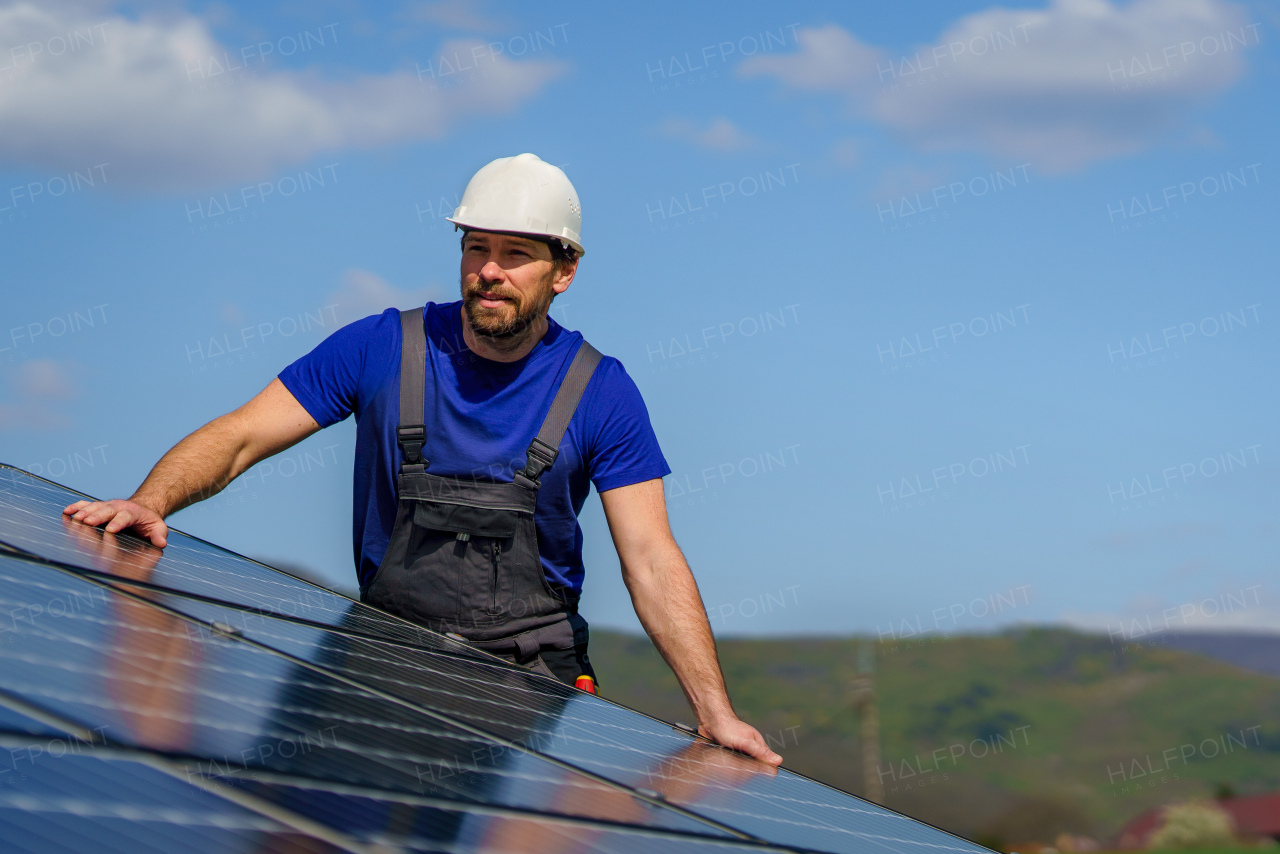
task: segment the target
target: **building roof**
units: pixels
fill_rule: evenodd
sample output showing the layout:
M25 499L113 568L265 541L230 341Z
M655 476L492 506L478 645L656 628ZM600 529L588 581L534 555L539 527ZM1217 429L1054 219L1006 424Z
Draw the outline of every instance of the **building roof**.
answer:
M1242 835L1280 837L1280 792L1222 799L1217 803L1232 817L1238 832Z
M1231 817L1238 835L1246 837L1266 836L1280 839L1280 792L1218 799L1215 803ZM1129 821L1116 836L1116 847L1124 850L1145 849L1150 838L1163 824L1164 806L1145 811Z

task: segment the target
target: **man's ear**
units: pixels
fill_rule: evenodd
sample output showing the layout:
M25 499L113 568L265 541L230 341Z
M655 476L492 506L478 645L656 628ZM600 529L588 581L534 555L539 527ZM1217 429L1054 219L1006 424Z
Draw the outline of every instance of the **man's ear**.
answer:
M574 279L579 260L575 258L571 261L566 260L556 266L553 281L553 289L556 294L561 294L566 291Z

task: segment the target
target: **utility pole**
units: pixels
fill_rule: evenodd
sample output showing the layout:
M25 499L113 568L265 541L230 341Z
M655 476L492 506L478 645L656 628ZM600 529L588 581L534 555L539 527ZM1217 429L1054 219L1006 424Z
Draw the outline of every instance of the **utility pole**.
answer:
M883 803L883 788L879 773L880 755L879 726L874 674L875 650L871 641L861 641L858 654L858 673L854 680L854 706L859 713L861 728L861 749L864 797L875 803Z

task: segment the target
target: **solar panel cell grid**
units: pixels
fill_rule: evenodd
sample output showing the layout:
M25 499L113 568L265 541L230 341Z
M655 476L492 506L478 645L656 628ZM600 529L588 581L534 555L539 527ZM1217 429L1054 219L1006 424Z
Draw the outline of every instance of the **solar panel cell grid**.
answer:
M39 755L23 764L19 779L0 786L0 836L5 850L48 854L52 852L111 851L132 854L140 852L185 851L225 852L302 850L319 852L341 850L142 764L81 754ZM12 743L6 749L21 755L23 751Z
M694 738L684 731L512 666L472 649L175 531L163 552L126 535L114 536L64 519L60 509L80 495L11 468L0 468L0 543L62 566L0 556L0 692L86 728L97 728L108 742L165 755L189 781L210 780L355 835L366 843L424 850L619 850L768 849L761 842L816 851L982 854L986 849L781 769L775 769ZM28 716L0 710L0 730L45 734Z
M65 506L86 497L11 467L0 465L0 543L28 554L128 580L134 580L252 608L410 644L424 645L474 657L478 654L469 647L386 615L379 611L177 531L172 531L166 549L157 549L129 534L104 535L100 530L69 521L60 513Z
M921 845L955 851L982 851L979 847L898 814L838 792L783 770L775 772L752 760L701 742L674 728L538 676L515 670L496 673L483 665L328 632L257 615L242 616L214 606L170 596L165 603L203 620L233 623L250 638L348 676L365 684L620 783L657 792L667 801L767 840L799 842L824 850L879 850Z
M46 724L5 706L0 705L0 731L46 736L52 739L61 738L71 738L68 734L55 727ZM13 768L12 758L0 754L0 775ZM0 697L0 703L4 702L5 698Z
M421 850L447 841L459 847L474 846L479 850L497 850L513 852L631 852L758 852L764 853L778 848L739 844L727 839L715 840L645 832L593 823L571 823L546 817L438 808L395 799L336 793L296 786L247 781L236 783L255 796L315 820L328 823L365 842Z
M54 569L10 558L0 558L0 613L16 614L14 642L0 647L0 688L85 726L99 727L106 739L186 757L186 770L194 774L237 774L259 768L398 791L538 809L553 801L560 812L608 820L714 833L710 826L649 804L621 790L406 707L133 598Z

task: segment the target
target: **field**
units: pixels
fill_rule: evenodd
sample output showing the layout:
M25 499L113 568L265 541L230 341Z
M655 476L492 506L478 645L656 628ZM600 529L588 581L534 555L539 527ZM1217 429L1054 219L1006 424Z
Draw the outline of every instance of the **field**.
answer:
M1223 784L1242 794L1280 789L1280 679L1162 646L1115 645L1103 637L1047 628L1016 630L993 636L926 636L922 641L874 643L881 730L880 775L887 805L970 838L1005 844L1052 840L1060 831L1108 840L1126 820L1151 806L1213 794ZM861 640L857 638L720 640L722 663L738 713L759 728L792 769L855 794L863 794L858 715L851 702ZM592 630L592 656L605 696L665 720L694 722L676 681L646 638Z

